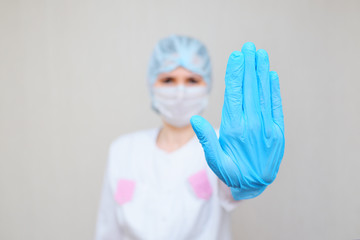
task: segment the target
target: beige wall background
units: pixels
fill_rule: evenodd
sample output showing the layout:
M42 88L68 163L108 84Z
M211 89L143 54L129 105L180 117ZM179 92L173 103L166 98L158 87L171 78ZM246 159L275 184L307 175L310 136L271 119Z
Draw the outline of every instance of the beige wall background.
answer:
M286 139L285 155L276 181L258 198L243 202L233 214L233 231L235 239L360 239L360 233L360 127L360 77L360 1L234 1L185 0L181 1L63 0L0 0L0 240L31 239L38 240L93 239L103 174L110 142L119 135L141 129L159 126L160 122L156 114L152 112L145 82L147 65L150 53L157 40L172 33L187 34L201 39L209 48L214 65L214 86L209 107L205 114L213 125L219 127L224 88L224 75L228 55L234 50L240 50L243 43L250 41L269 52L272 70L279 71L285 117Z

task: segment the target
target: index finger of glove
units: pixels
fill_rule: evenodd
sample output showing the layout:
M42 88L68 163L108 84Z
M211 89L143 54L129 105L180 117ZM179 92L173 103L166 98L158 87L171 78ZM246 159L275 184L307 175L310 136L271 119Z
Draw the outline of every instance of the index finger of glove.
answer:
M229 57L226 70L225 79L225 83L226 87L225 88L224 105L223 114L225 113L229 118L234 119L239 119L242 114L243 104L243 89L244 67L244 56L242 52L238 51L233 51Z

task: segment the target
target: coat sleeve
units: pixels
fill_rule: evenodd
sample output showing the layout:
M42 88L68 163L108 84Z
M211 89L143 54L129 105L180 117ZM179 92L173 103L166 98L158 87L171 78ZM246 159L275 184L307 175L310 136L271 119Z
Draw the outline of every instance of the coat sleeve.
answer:
M105 173L100 201L100 205L99 207L97 221L96 225L95 240L119 240L123 239L121 230L117 220L116 213L116 204L111 188L109 174L109 163Z
M232 194L231 189L230 187L229 187L218 178L217 180L218 184L218 192L221 206L227 211L229 212L235 209L241 201L242 200L235 200Z

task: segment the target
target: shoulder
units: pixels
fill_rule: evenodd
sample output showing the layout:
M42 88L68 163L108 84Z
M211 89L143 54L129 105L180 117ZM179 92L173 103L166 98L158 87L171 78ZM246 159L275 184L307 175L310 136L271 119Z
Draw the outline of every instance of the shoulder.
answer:
M147 129L121 135L116 138L111 142L110 147L110 151L112 151L116 150L120 148L125 148L129 146L133 146L135 144L139 144L151 142L156 138L156 135L158 131L157 127L152 129Z
M148 155L152 148L154 144L156 136L158 129L149 129L125 134L119 136L113 140L109 148L108 159L108 163L107 168L112 182L116 181L119 176L128 176L128 177L132 175L132 169L136 167L135 165L139 164L139 161L146 159L146 155Z
M135 154L139 154L139 148L142 152L146 152L146 150L151 148L152 145L155 141L158 129L148 129L122 135L113 140L109 148L109 157L110 162L117 161L117 162L121 159L125 157L133 156Z

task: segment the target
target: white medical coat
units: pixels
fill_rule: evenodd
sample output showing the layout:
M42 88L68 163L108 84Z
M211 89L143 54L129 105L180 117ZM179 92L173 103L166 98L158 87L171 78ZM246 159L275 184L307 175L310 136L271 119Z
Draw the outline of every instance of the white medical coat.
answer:
M195 136L186 144L174 152L168 153L157 147L156 139L160 129L151 129L121 136L112 143L110 148L100 204L96 229L96 240L148 239L153 240L181 240L185 239L212 240L218 239L225 240L231 239L230 222L230 211L237 205L238 201L233 200L230 189L218 179L208 166L205 159L202 147Z

